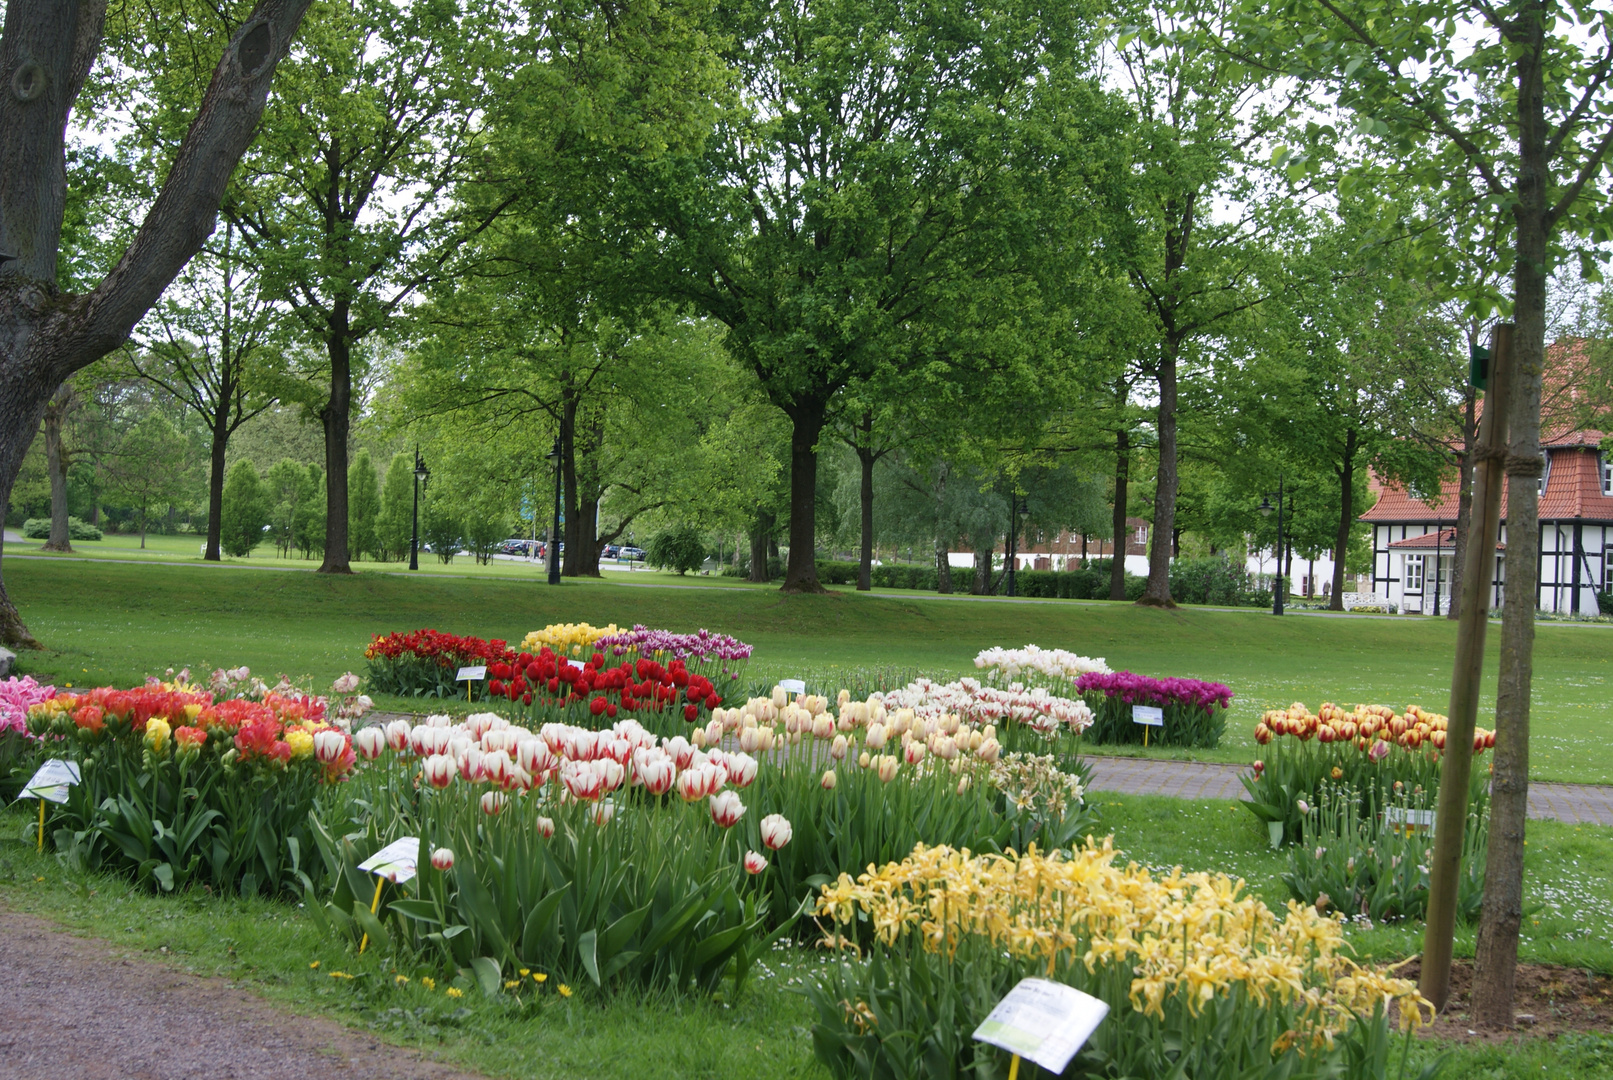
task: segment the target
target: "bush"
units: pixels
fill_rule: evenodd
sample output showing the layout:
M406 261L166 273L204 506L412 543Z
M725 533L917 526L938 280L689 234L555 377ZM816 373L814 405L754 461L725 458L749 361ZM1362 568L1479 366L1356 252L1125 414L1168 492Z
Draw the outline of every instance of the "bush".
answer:
M935 591L939 586L936 569L932 566L920 564L887 564L871 568L871 583L872 587Z
M816 566L819 581L824 584L845 585L855 585L858 580L860 564L856 562L818 560Z
M1171 563L1169 578L1171 596L1179 603L1231 606L1262 606L1271 604L1270 590L1257 590L1251 587L1250 577L1246 569L1221 556L1196 559L1177 559Z
M224 552L234 557L247 557L264 538L265 528L269 525L272 506L269 493L252 463L244 459L235 464L228 472L223 490L220 523L220 541Z
M646 550L646 561L651 565L681 574L701 569L706 556L706 546L699 531L689 526L677 526L659 532L650 542Z
M70 516L68 520L69 539L75 541L97 541L103 539L102 530L94 525L88 524L75 517ZM51 519L47 518L25 520L22 530L23 536L28 539L46 540L50 537Z
M1111 560L1099 558L1072 570L1057 571L1045 570L1020 570L1016 572L1015 592L1019 597L1081 599L1108 599ZM1146 582L1144 578L1128 573L1124 575L1127 600L1134 601L1141 597ZM1006 574L1002 574L998 582L998 594L1006 594Z

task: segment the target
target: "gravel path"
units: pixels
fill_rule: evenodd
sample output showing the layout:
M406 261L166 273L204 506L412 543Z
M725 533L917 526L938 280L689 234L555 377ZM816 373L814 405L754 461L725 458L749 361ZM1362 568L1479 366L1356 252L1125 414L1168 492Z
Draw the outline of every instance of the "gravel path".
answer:
M1247 799L1247 792L1237 777L1247 770L1244 766L1220 763L1181 762L1155 759L1090 756L1086 759L1093 765L1091 790L1133 794L1150 794L1199 799ZM1529 786L1528 817L1539 820L1555 820L1576 824L1613 825L1613 785L1595 785L1531 782Z
M0 912L0 1070L3 1080L304 1080L327 1077L350 1080L473 1080L472 1076L327 1020L291 1016L223 979L187 975L141 957L108 950L106 944L78 938L39 918Z

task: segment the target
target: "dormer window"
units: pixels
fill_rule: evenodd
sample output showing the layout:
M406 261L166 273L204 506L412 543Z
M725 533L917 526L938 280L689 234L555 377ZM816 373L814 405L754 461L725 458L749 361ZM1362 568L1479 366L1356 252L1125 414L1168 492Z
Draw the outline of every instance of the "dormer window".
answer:
M1605 453L1601 455L1600 466L1602 492L1604 496L1613 496L1613 458Z
M1537 495L1542 496L1545 492L1548 482L1551 465L1551 459L1548 452L1542 451L1541 455L1542 469L1541 475L1538 481Z

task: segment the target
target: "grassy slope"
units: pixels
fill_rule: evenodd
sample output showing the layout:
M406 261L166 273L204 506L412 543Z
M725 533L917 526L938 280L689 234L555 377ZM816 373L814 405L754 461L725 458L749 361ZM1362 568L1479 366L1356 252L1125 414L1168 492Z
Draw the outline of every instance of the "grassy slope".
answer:
M1254 752L1249 732L1260 710L1295 700L1445 705L1455 628L1443 620L1309 617L1186 608L1166 612L1124 604L924 598L905 593L787 597L765 586L681 587L659 575L569 583L559 588L501 576L362 574L347 578L186 565L7 559L7 585L33 630L53 651L22 657L22 669L64 683L130 682L184 663L195 669L228 664L326 681L348 668L362 669L362 647L375 632L423 627L515 640L550 621L639 622L681 630L709 625L757 645L750 674L778 678L835 665L899 664L937 675L971 672L974 653L987 646L1033 643L1107 657L1112 666L1154 675L1184 675L1224 681L1237 693L1223 747L1200 757L1245 762ZM1537 629L1532 770L1538 779L1613 783L1613 724L1605 701L1613 659L1613 633L1601 626L1545 624ZM1494 631L1486 701L1493 701Z

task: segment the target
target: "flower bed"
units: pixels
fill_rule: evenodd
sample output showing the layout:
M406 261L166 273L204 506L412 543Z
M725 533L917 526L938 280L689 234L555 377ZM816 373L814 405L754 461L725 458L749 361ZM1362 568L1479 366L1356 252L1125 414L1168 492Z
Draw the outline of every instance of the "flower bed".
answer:
M1074 692L1075 683L1082 675L1094 673L1107 674L1110 670L1104 658L1092 658L1059 649L1043 649L1033 644L1029 644L1022 649L1007 649L996 647L981 651L975 658L975 667L987 673L985 677L995 685L1006 686L1010 684L1039 685L1065 693Z
M179 679L126 690L112 687L56 695L29 707L29 730L40 740L39 755L64 758L79 764L82 782L69 788L66 803L50 806L45 835L75 864L125 871L141 883L170 892L198 882L220 891L245 893L299 891L320 876L307 818L322 790L346 777L354 762L349 734L326 721L327 701L283 684L256 697L216 699L213 693Z
M635 662L640 659L661 662L677 661L691 672L704 677L718 687L725 698L730 695L730 686L739 680L754 648L728 635L713 633L703 628L693 633L683 634L651 629L636 623L631 631L606 634L595 642L595 649L616 661Z
M1146 726L1134 722L1133 706L1140 705L1158 707L1163 710L1163 725L1153 729L1146 740L1152 744L1195 747L1216 747L1225 728L1225 713L1234 694L1223 684L1185 678L1156 679L1127 672L1109 673L1095 672L1079 676L1075 687L1084 695L1096 717L1087 736L1095 743L1144 743Z
M1364 818L1378 818L1400 792L1426 794L1432 802L1440 785L1440 757L1446 742L1447 718L1410 704L1401 715L1382 705L1358 705L1349 711L1328 701L1314 714L1298 701L1286 709L1265 712L1254 731L1256 742L1266 749L1243 781L1252 798L1242 804L1269 826L1273 847L1303 839L1303 819L1325 783L1348 785L1356 792L1358 812ZM1482 809L1487 798L1488 774L1476 764L1470 782L1469 804ZM1478 728L1473 743L1476 756L1494 745L1494 733Z
M30 676L17 677L13 676L0 683L0 798L9 803L28 780L33 748L33 740L27 729L27 713L31 706L55 696L55 686L40 684Z
M1294 903L1282 919L1224 875L1170 873L1160 878L1134 864L1119 868L1107 841L1071 853L973 856L967 851L919 846L904 860L823 886L816 912L831 923L830 942L856 955L829 966L810 983L816 1054L834 1075L864 1077L998 1075L1005 1055L969 1038L977 1022L1022 976L1037 975L1065 982L1106 1001L1112 1010L1073 1067L1076 1075L1232 1077L1382 1077L1386 1071L1389 1005L1397 1004L1406 1027L1423 1023L1426 1005L1413 984L1348 960L1340 921Z
M451 698L466 692L456 680L458 668L465 666L486 666L497 662L512 663L518 655L502 640L459 636L430 629L423 629L411 632L375 635L365 651L368 683L371 691L409 697Z
M618 633L615 623L599 629L584 621L580 623L550 624L541 630L531 631L523 639L520 646L521 652L535 653L546 647L563 656L579 656L602 637Z
M524 653L488 665L487 693L490 700L502 703L509 713L531 726L551 722L596 725L613 723L619 715L638 714L664 734L688 731L688 725L703 722L724 700L711 680L698 672L691 672L680 658L665 663L643 657L611 664L599 650L580 663L544 647L535 656Z

